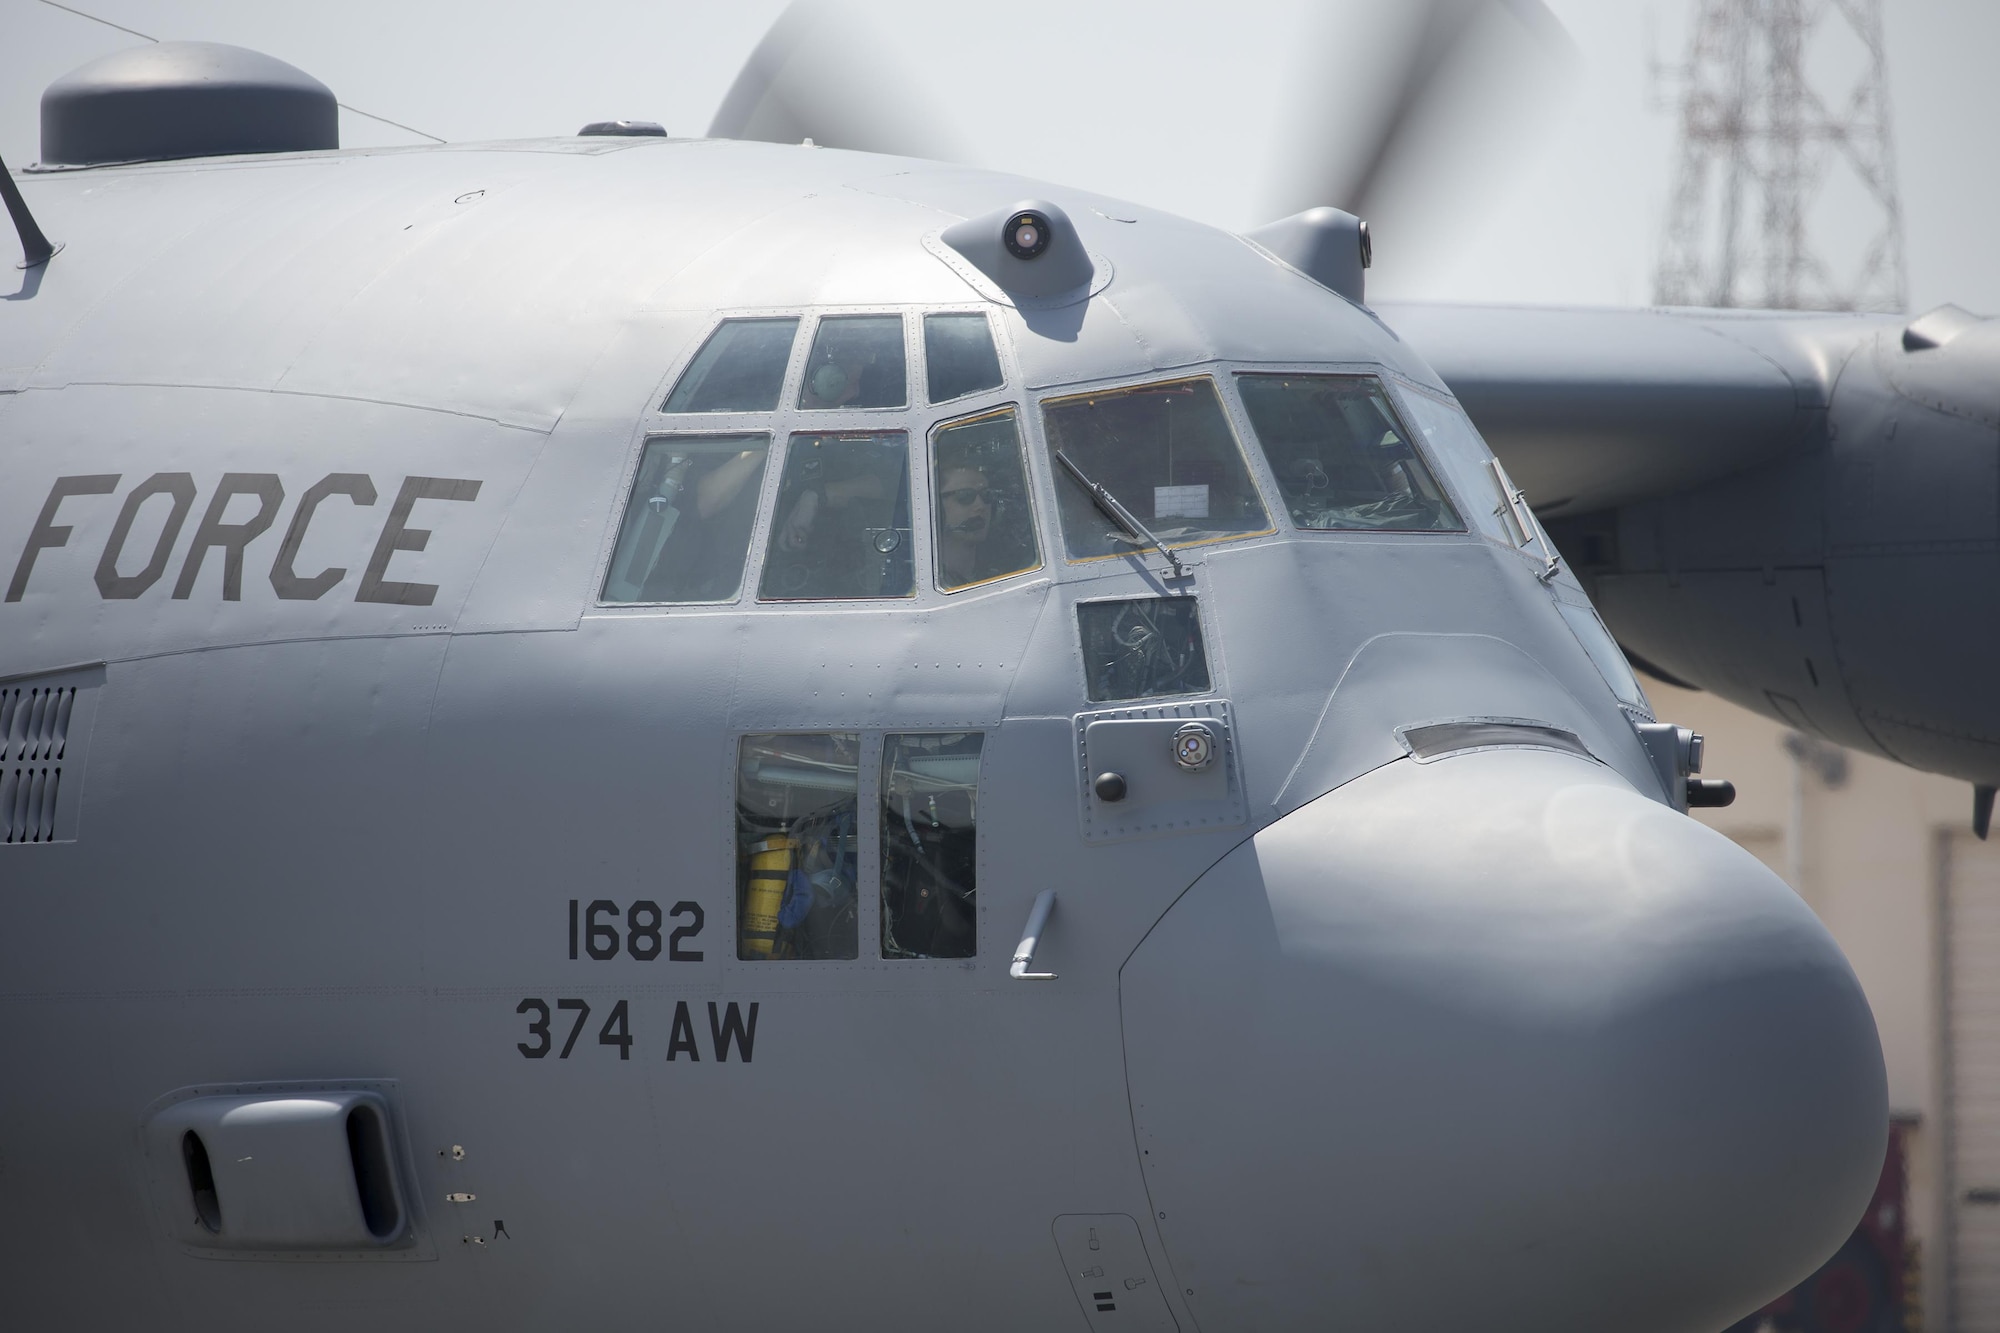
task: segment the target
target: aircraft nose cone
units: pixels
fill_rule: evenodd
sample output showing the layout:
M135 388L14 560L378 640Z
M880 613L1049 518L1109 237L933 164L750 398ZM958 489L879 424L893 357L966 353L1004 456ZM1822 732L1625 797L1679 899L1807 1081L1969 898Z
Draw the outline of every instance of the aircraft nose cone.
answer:
M1723 1327L1803 1277L1836 1249L1865 1208L1884 1157L1886 1082L1873 1016L1839 948L1786 885L1728 839L1636 792L1612 772L1571 756L1516 749L1389 765L1276 822L1211 869L1167 914L1122 970L1121 987L1135 1127L1167 1262L1203 1332L1342 1327L1673 1333Z

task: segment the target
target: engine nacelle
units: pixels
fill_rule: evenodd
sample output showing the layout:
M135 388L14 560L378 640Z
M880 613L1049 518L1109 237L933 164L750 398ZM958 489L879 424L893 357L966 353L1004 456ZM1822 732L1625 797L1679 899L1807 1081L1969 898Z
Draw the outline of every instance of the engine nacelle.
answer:
M1965 323L1933 342L1919 321L1908 330L1885 330L1841 369L1822 427L1788 456L1683 492L1548 524L1616 636L1640 664L1840 744L1984 784L2000 783L2000 700L1989 667L2000 647L2000 375L2000 322Z

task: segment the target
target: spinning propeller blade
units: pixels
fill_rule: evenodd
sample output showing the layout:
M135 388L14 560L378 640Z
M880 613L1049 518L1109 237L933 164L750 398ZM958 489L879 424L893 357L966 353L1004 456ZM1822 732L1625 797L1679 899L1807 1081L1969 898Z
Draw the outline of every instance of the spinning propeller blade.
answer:
M908 63L895 60L884 36L854 5L808 1L788 6L754 50L724 99L708 131L709 137L796 144L807 138L821 146L959 162L965 155L955 135L940 120L941 99L924 97Z
M1411 5L1349 4L1324 13L1306 49L1316 53L1300 80L1264 195L1264 215L1275 220L1320 205L1332 205L1368 219L1392 279L1420 265L1422 252L1453 240L1467 215L1519 161L1521 145L1538 138L1581 62L1573 41L1540 0L1428 0Z

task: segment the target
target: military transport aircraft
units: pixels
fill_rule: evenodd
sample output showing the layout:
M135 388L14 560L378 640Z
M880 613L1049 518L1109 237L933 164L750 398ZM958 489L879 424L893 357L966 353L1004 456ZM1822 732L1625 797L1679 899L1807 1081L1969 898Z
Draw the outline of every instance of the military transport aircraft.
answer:
M0 1299L18 1328L1320 1329L1671 1330L1721 1326L1806 1275L1841 1242L1873 1189L1887 1130L1883 1065L1869 1008L1836 945L1781 880L1684 811L1727 798L1690 733L1657 719L1571 568L1438 373L1365 302L1366 228L1329 207L1242 237L1084 191L910 158L607 122L552 140L338 151L332 94L301 71L239 48L172 42L94 61L48 90L40 169L4 179L26 266L0 321L0 1202ZM771 105L755 61L737 109Z

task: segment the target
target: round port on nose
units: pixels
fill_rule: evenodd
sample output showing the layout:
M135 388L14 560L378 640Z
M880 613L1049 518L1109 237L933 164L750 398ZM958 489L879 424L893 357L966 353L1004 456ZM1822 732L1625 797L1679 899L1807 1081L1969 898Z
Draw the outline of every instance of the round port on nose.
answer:
M1120 773L1108 771L1097 775L1093 781L1093 791L1099 800L1108 803L1122 801L1127 794L1128 788L1126 778Z

